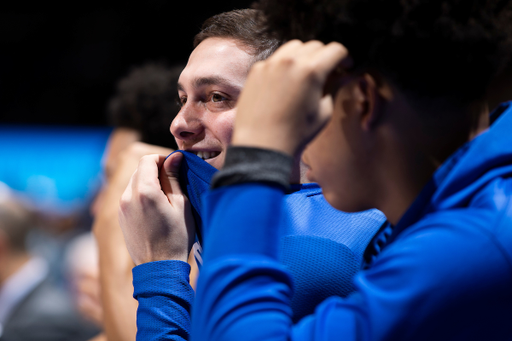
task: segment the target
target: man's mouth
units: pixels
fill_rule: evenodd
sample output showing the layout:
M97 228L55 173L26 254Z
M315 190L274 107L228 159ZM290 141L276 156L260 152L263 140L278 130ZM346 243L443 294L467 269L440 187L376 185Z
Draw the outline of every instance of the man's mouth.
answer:
M211 159L216 157L222 152L218 151L190 151L190 152L195 154L202 159L205 160Z

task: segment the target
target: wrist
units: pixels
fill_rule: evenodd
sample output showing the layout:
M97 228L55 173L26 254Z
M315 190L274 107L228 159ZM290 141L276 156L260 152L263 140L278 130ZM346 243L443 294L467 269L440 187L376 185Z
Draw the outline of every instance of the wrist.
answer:
M241 129L235 130L232 140L231 145L238 147L248 147L271 150L286 154L293 157L295 155L298 148L298 144L294 143L293 139L286 136L288 134L278 133L272 134L268 129L261 132L255 130L257 129L247 129L249 130Z
M154 252L145 256L134 259L134 263L138 266L144 264L155 262L166 261L175 261L188 262L188 252L182 253L174 253L170 254L166 249L165 252L157 253Z
M223 169L215 174L211 183L211 188L250 182L262 182L271 183L281 187L286 190L289 186L289 181L294 159L289 155L283 152L269 149L239 146L230 146L227 151L225 162Z

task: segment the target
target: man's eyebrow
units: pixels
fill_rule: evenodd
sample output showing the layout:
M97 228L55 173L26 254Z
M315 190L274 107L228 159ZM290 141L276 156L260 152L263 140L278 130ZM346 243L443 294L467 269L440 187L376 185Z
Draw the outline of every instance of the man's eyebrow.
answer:
M230 81L228 79L221 76L211 76L209 77L203 77L197 78L193 81L193 85L196 89L202 86L211 85L221 85L233 87L238 87L235 85Z
M214 85L219 85L233 88L239 90L241 89L241 87L235 84L234 84L228 79L221 76L211 76L207 77L200 77L193 80L193 87L197 89L203 86ZM184 86L180 83L178 81L177 86L178 91L185 91Z

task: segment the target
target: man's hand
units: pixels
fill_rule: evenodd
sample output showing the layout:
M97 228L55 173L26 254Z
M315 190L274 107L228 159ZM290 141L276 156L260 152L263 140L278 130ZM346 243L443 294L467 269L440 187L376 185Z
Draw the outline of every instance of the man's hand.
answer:
M126 189L121 198L119 213L119 220L125 239L128 250L136 265L152 261L167 260L180 260L186 262L194 240L194 222L189 201L181 191L178 180L179 165L183 157L182 153L175 153L166 160L163 155L149 155L142 158Z
M107 181L100 194L100 199L96 200L98 206L95 211L95 221L93 227L93 231L100 248L100 254L102 243L108 244L106 248L111 248L113 243L124 247L124 238L118 223L118 217L119 203L121 196L128 184L132 175L137 168L139 161L144 155L155 154L162 154L166 155L170 154L173 150L166 148L147 144L140 142L134 142L122 151L119 154L109 165L107 172Z
M340 43L332 43L325 45L318 41L312 41L305 43L295 40L287 43L277 50L275 54L266 60L255 63L251 69L239 100L232 143L234 145L255 147L278 150L293 156L308 142L313 138L329 119L332 111L332 99L330 95L325 96L324 92L329 76L351 64L347 50Z

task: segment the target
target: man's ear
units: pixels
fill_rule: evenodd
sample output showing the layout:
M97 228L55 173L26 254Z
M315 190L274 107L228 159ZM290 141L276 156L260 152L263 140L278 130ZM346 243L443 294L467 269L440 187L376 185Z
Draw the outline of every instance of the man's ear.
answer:
M391 100L393 98L391 89L381 76L376 74L365 73L358 78L356 93L357 92L357 97L361 103L361 123L363 130L368 131L375 127L382 119L384 112L382 109L386 102Z

